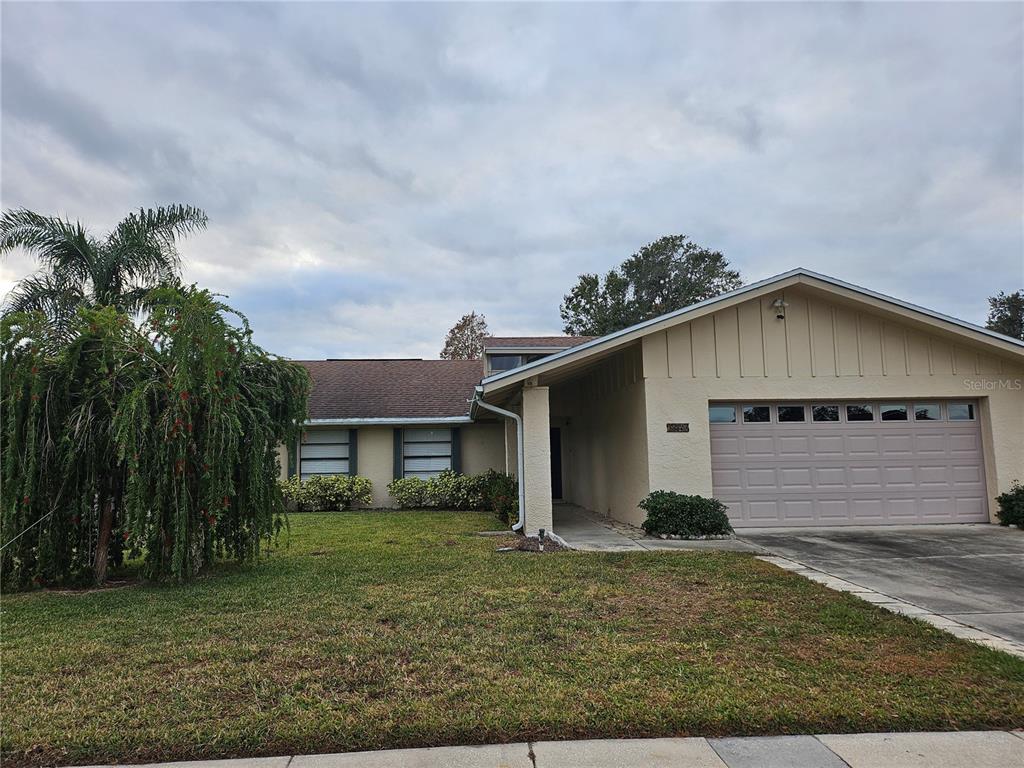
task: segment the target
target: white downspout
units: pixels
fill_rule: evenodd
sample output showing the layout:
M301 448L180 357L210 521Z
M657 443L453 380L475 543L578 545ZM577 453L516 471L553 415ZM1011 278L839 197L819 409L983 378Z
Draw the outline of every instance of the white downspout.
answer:
M512 527L513 532L523 529L525 522L524 453L524 431L522 417L512 411L501 408L485 402L477 395L474 402L482 408L514 420L516 424L517 434L517 452L518 520Z

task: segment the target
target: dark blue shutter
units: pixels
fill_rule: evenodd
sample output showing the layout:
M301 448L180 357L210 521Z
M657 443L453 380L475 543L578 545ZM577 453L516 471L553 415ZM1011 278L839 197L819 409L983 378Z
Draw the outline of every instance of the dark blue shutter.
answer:
M348 433L349 437L349 449L348 472L349 476L354 476L358 474L358 429L350 429Z
M404 476L403 455L403 442L402 429L396 427L393 431L393 444L394 448L393 453L393 479L400 479Z
M461 473L461 431L459 427L454 427L451 431L451 464L453 472Z

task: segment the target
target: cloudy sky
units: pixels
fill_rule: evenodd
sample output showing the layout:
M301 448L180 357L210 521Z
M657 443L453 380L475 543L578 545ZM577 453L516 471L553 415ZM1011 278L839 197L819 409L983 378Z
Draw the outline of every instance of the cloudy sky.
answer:
M437 356L447 327L470 308L486 314L492 331L509 335L560 331L558 304L580 272L605 270L660 234L681 233L725 253L748 282L801 265L976 322L984 322L987 295L1024 286L1024 21L1021 4L450 5L240 4L5 4L2 8L2 205L76 217L105 231L131 208L173 202L196 204L209 212L211 227L185 244L189 279L224 293L249 316L264 347L294 357ZM1 290L32 270L30 261L17 254L0 263Z

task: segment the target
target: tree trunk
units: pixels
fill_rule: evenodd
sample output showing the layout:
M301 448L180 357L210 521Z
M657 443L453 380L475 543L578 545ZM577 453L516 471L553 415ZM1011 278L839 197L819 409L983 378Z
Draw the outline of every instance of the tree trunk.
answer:
M114 495L110 494L104 502L100 522L99 533L95 555L94 568L95 583L98 587L105 582L108 563L108 555L113 523L114 505Z

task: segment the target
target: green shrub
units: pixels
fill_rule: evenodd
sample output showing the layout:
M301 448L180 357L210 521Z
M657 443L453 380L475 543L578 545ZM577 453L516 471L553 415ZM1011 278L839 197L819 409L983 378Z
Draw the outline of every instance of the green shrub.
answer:
M472 510L476 511L493 510L506 524L514 519L518 509L516 480L508 475L493 470L477 475L467 475L447 470L427 480L411 477L395 480L388 484L388 492L401 509L432 508L457 511Z
M410 509L423 508L427 506L427 481L417 477L407 477L393 480L387 487L388 492L401 509Z
M1014 481L1009 491L996 497L999 507L997 515L1001 525L1006 526L1014 525L1024 530L1024 485L1019 481Z
M653 491L638 506L647 512L647 517L642 526L649 535L665 534L692 537L730 534L733 530L728 519L725 505L717 499L693 495L684 495L669 491Z
M489 470L481 476L485 507L492 510L501 521L507 525L511 525L518 518L518 485L516 480L513 476L493 470Z
M326 476L314 475L303 481L297 475L279 483L288 509L298 511L339 511L351 508L353 504L369 504L372 499L372 482L367 478L359 476L337 475Z

